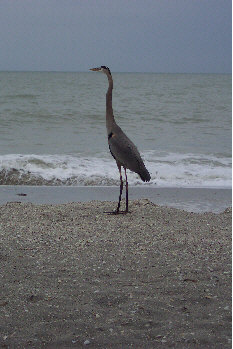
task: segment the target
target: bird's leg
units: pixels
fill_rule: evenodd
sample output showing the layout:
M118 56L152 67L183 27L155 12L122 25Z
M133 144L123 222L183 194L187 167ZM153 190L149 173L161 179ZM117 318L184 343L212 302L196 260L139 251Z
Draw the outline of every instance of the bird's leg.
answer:
M107 212L105 213L112 214L119 214L126 213L126 211L120 211L120 207L121 199L123 188L123 182L121 170L121 165L117 163L118 169L119 169L120 177L120 192L118 204L116 211L111 212Z
M113 214L125 214L129 212L128 209L128 183L126 171L126 168L124 168L125 172L126 184L126 207L125 211L120 211L120 207L121 199L123 188L123 181L121 171L121 165L117 164L119 171L120 175L120 179L121 183L120 184L120 192L118 204L116 211L112 212L108 212L108 213Z
M123 181L121 171L121 165L117 164L119 170L120 176L120 192L118 204L117 208L115 213L118 214L120 209L120 205L121 199L123 188Z
M126 186L126 208L125 212L128 213L129 212L128 209L128 183L126 171L126 168L124 168L125 172Z

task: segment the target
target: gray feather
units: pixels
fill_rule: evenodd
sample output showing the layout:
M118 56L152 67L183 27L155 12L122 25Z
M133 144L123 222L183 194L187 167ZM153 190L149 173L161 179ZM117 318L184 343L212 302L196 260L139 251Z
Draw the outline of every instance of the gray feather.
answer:
M125 168L137 173L143 181L150 181L150 175L145 166L139 152L137 148L134 144L126 135L116 123L112 127L111 137L108 137L108 140L110 151L113 156L118 163Z

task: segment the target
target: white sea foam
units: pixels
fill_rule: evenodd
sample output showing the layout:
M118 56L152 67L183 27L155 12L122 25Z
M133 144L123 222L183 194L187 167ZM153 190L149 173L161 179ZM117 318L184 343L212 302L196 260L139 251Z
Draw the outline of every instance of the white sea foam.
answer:
M88 186L119 185L119 175L117 167L114 160L109 157L85 157L66 155L30 155L11 154L0 156L0 184L58 185L84 185ZM231 159L223 156L172 153L149 151L143 154L146 166L151 174L151 182L144 184L137 174L130 172L128 179L130 185L146 185L164 187L216 187L231 188Z
M231 188L231 159L225 157L213 155L208 155L169 153L164 153L148 152L145 157L146 159L150 159L151 168L156 182L158 186L185 187L224 187Z

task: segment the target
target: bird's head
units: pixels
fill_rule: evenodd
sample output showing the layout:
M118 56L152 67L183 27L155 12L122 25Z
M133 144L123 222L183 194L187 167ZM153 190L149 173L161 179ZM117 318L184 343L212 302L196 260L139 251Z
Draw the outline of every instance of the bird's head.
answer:
M111 75L110 69L109 68L105 66L100 66L102 67L92 68L89 70L101 72L106 74L107 75Z

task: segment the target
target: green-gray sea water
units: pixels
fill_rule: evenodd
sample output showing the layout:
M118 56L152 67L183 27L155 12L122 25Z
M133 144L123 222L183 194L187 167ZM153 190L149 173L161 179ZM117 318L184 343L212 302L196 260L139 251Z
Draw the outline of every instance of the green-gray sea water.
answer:
M102 74L90 72L85 73L29 72L0 72L0 184L34 184L43 185L50 184L73 185L111 185L119 183L118 169L108 149L105 122L105 96L108 85L106 77ZM113 107L116 121L136 145L141 153L153 180L147 185L165 187L231 187L231 75L211 74L169 74L113 73L114 84L113 97ZM144 185L135 173L129 173L129 181L131 185Z

